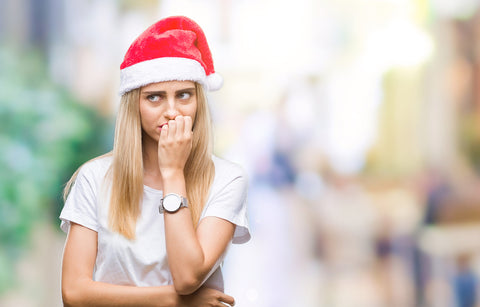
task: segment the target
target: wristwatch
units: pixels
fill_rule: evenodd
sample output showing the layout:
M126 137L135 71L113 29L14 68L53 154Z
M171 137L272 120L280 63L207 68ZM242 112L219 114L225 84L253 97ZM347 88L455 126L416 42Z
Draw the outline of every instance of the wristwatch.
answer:
M173 213L177 212L180 208L184 207L188 207L188 202L186 198L180 195L173 193L169 193L162 198L160 202L159 209L159 214L163 214L165 211L169 213Z

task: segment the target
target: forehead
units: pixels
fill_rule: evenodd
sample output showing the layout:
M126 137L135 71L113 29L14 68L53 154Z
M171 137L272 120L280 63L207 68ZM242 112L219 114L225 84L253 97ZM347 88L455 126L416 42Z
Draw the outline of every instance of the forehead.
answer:
M192 81L163 81L165 82L152 83L145 86L141 89L142 92L147 91L177 91L182 89L191 88L195 88L195 83Z

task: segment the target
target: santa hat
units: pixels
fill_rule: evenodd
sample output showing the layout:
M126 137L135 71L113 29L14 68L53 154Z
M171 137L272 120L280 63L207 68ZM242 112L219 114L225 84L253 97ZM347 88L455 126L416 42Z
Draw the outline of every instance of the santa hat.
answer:
M175 16L160 20L144 31L130 46L120 67L120 95L151 83L176 80L183 81L187 80L197 82L203 85L206 90L214 91L220 89L223 84L223 79L214 69L212 56L204 33L200 26L192 20L183 16Z

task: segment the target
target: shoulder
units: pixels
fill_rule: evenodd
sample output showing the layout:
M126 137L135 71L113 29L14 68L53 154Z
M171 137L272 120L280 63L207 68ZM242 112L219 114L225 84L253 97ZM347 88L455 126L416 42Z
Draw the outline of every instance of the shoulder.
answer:
M71 221L98 232L98 219L97 212L99 201L100 191L103 186L104 180L112 161L111 155L107 154L85 162L78 170L75 180L69 192L63 209L60 215L60 219L62 220L61 227L63 231L68 232Z
M214 164L215 170L215 180L222 181L230 181L235 179L240 178L247 181L247 175L245 171L242 166L238 164L228 160L226 160L217 156L212 156L212 160Z
M211 188L211 196L217 195L231 190L235 190L241 193L245 193L248 187L248 180L247 175L243 167L236 163L220 158L216 156L212 156L212 160L214 164L215 169L215 173L213 182Z
M215 167L215 175L213 183L211 187L210 194L201 217L213 216L224 219L236 225L235 231L232 242L235 243L243 243L249 240L250 236L247 215L247 205L248 183L247 175L243 168L238 164L215 156L212 157Z
M92 159L86 162L80 167L79 172L79 176L88 178L96 181L104 178L110 167L113 159L111 155L107 154Z

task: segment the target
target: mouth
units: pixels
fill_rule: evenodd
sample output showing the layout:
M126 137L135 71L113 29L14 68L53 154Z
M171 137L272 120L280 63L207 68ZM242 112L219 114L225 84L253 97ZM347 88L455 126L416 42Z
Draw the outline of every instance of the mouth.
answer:
M160 130L165 126L169 124L167 123L163 123L165 124L162 124L159 126L158 127Z

